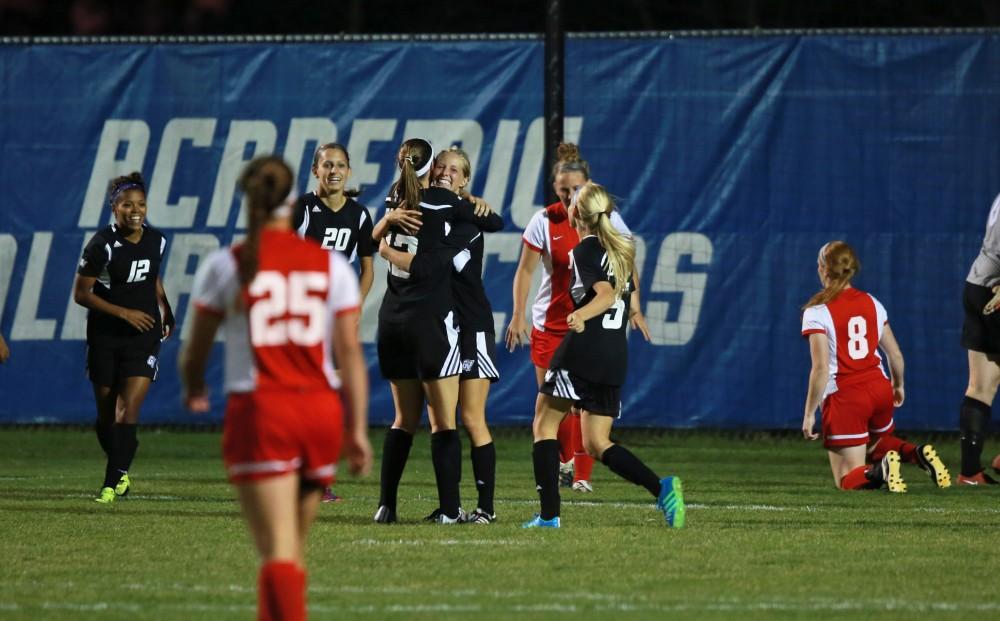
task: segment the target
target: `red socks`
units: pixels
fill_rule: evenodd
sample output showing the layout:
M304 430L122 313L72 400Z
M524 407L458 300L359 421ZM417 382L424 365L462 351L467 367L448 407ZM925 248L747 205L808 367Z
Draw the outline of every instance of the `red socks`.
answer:
M579 415L571 414L570 417L574 419L573 447L574 451L574 482L582 480L590 481L595 460L584 449Z
M855 490L866 489L870 482L865 475L868 466L860 466L846 473L839 483L842 490Z
M590 480L595 460L584 449L579 415L571 412L564 417L560 425L557 436L560 446L560 462L565 463L572 459L574 460L574 481L585 480Z
M557 437L560 446L559 455L560 462L566 463L574 458L574 447L573 436L575 427L577 435L579 434L579 417L569 413L562 419L558 430Z
M908 443L893 435L886 434L879 437L878 441L873 450L870 458L872 463L876 463L880 461L888 451L893 450L898 452L902 461L908 463L918 463L917 456L917 445Z
M258 583L258 621L306 621L306 575L304 570L292 561L271 561L261 565Z

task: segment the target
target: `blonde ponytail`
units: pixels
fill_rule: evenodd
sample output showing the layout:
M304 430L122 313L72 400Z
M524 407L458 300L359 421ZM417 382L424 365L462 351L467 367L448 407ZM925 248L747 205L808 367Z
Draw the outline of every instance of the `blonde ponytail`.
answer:
M610 217L614 209L614 203L610 195L604 187L591 181L580 188L575 199L576 210L574 216L595 234L607 254L610 270L614 277L616 298L621 298L627 290L634 269L635 251L634 243L618 231L612 223Z

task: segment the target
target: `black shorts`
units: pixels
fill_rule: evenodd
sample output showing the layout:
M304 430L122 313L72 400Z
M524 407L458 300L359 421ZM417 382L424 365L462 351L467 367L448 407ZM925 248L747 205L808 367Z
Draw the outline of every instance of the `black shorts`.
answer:
M460 335L461 357L461 380L478 379L488 379L491 383L499 381L499 373L496 362L495 339L495 334L490 332L461 331Z
M992 298L993 294L990 288L966 282L963 293L964 321L961 340L961 344L965 349L990 354L1000 353L1000 311L989 315L983 315L982 311L987 302Z
M571 400L574 406L591 414L607 416L619 418L621 413L621 387L595 383L588 381L564 369L555 368L547 371L543 383L539 389L540 393Z
M142 339L133 344L109 346L103 345L87 345L87 371L91 382L96 385L114 387L126 378L133 377L148 377L155 382L158 370L160 343L159 339Z
M459 343L459 333L454 322L454 314L450 311L445 317L431 316L417 316L404 323L387 322L380 319L377 338L377 349L381 374L386 379L393 380L416 379L424 381L459 375L461 368L461 357Z

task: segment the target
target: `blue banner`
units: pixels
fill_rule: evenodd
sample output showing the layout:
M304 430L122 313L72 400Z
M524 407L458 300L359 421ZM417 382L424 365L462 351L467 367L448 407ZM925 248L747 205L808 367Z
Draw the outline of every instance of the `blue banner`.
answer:
M989 206L1000 187L1000 39L994 34L783 36L568 39L566 46L566 140L579 143L596 179L611 189L630 228L637 234L643 305L654 338L649 344L632 334L622 424L638 426L753 428L798 428L809 365L808 348L799 335L800 306L819 286L815 271L816 252L825 241L842 238L857 248L864 268L855 284L880 298L906 357L907 401L896 417L900 429L953 429L966 379L966 356L959 344L962 282L980 243ZM0 45L0 326L13 355L0 370L0 422L89 422L95 414L91 389L84 370L85 311L72 302L71 287L79 254L89 237L111 218L103 193L110 177L140 169L149 182L149 221L169 237L162 277L184 334L194 271L206 254L244 233L244 215L235 182L242 165L256 154L280 152L297 168L300 189L313 188L309 167L316 144L335 140L347 144L362 203L376 208L394 179L394 151L404 138L423 135L440 147L458 142L472 156L472 189L505 214L506 230L488 237L484 276L501 340L511 311L511 284L521 246L519 233L542 204L549 173L543 170L542 45L535 39L253 44ZM495 424L527 424L532 418L536 383L527 350L500 353L501 382L492 388L487 414ZM146 400L141 420L148 423L219 422L224 397L215 392L212 416L194 420L181 409L176 363L179 338L163 345L160 377ZM376 310L384 290L385 264L377 258L376 284L364 308L362 331L372 376L372 422L392 420L391 396L378 374L374 348ZM209 373L219 387L221 360L216 351Z

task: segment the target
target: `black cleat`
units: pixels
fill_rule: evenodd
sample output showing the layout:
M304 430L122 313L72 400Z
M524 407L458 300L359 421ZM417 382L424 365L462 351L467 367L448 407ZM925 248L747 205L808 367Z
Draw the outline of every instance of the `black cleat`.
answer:
M384 524L396 523L397 521L396 509L391 509L385 505L380 505L373 519L374 522Z

